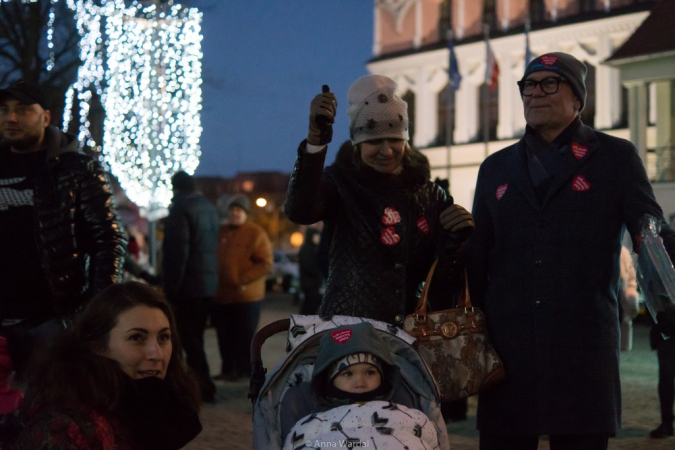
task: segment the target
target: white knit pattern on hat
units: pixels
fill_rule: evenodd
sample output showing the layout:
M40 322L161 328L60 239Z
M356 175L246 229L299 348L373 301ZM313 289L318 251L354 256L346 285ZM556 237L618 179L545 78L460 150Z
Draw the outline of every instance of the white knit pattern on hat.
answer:
M379 358L372 354L363 352L359 352L348 355L338 360L333 364L329 373L329 379L331 380L343 370L352 365L362 363L373 365L382 376L382 364Z
M350 137L354 145L370 140L389 138L409 140L409 122L407 110L407 103L401 99L396 82L386 76L376 75L369 75L358 79L353 83L348 92L348 99L349 107L347 113L350 118Z

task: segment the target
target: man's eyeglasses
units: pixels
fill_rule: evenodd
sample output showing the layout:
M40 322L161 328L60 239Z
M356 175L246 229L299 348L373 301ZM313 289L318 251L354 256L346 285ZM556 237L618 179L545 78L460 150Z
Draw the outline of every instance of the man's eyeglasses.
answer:
M561 77L548 77L539 81L529 80L522 80L517 82L520 90L521 95L526 96L532 96L537 86L538 84L544 93L549 94L555 94L558 90L561 82L568 82Z

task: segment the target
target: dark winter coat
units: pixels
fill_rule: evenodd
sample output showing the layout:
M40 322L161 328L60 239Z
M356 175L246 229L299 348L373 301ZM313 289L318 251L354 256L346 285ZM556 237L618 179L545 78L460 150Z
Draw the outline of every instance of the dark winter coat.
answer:
M298 258L300 285L303 292L309 292L318 293L324 282L322 273L317 258L319 245L314 242L314 239L321 234L320 230L313 228L308 228L305 233L304 240L298 252Z
M39 168L34 177L35 234L44 269L55 304L55 314L66 315L71 313L97 292L119 280L126 248L126 243L115 210L115 204L111 188L100 164L93 158L78 151L78 143L73 136L63 133L55 127L48 126L45 133L47 148L45 165Z
M169 214L164 223L163 258L163 268L162 273L165 291L168 297L175 299L184 298L200 298L211 297L215 294L218 282L217 265L217 256L219 224L219 217L216 207L198 191L190 193L178 193L173 198L169 210Z
M441 253L443 265L436 273L434 284L450 281L455 253L446 254L446 236L439 222L440 211L451 204L442 188L430 181L428 159L413 149L411 160L405 164L401 175L382 174L369 167L358 168L352 161L337 162L323 170L326 150L311 155L305 152L305 141L298 150L298 158L288 187L285 211L289 219L297 223L310 224L323 220L332 231L329 253L329 272L323 301L319 311L321 315L336 314L370 318L394 324L396 316L411 313L414 309L418 287L425 279L434 258ZM431 307L438 310L449 306L452 293L445 288L443 298L447 303L431 299Z
M478 411L478 428L485 433L516 435L610 433L620 428L621 398L619 371L619 331L617 293L619 284L621 243L625 224L635 244L641 216L648 213L662 219L662 212L656 200L642 163L633 144L580 125L567 145L558 175L551 180L551 187L541 205L537 199L526 166L524 139L490 156L482 163L478 177L473 210L476 228L469 240L468 253L469 283L474 304L484 308L493 344L505 364L507 381L480 395ZM664 224L662 235L672 257L675 253L674 231Z
M197 412L181 403L177 398L170 384L164 380L153 376L131 381L134 385L126 386L115 411L83 404L61 404L41 405L37 402L32 403L23 413L27 425L11 448L17 450L49 449L54 450L173 450L183 447L200 433L202 428Z

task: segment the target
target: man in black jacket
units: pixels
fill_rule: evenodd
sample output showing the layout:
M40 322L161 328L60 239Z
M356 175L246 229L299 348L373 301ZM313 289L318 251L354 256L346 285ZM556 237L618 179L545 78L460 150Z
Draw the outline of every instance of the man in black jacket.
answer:
M187 356L187 364L195 370L199 379L203 401L214 402L216 389L211 377L204 349L204 332L210 304L218 284L216 251L218 244L219 216L216 207L196 189L193 177L183 171L179 171L171 178L174 194L164 226L163 257L163 269L162 273L166 295L176 310L177 327Z
M98 162L78 150L78 141L50 124L51 112L39 85L21 80L0 91L0 241L0 334L8 338L11 355L19 371L23 370L33 350L41 341L52 336L67 323L92 295L118 280L126 249L126 243L114 209L114 199L104 171Z

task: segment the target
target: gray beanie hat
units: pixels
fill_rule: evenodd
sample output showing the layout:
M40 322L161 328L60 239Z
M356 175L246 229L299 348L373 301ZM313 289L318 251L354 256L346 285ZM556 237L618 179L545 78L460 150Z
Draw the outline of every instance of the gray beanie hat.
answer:
M586 65L571 55L560 52L554 52L542 55L532 60L527 66L521 81L532 73L542 71L548 71L557 73L566 79L569 83L573 92L581 103L579 113L583 110L586 100L586 90L585 81L587 70Z
M385 76L377 75L367 75L356 80L348 90L348 102L349 106L347 112L350 118L350 137L353 145L370 140L387 138L409 140L409 122L407 110L407 103L401 99L397 83Z
M234 206L237 206L241 208L248 214L250 211L250 202L247 196L242 194L232 196L228 204L228 209Z

